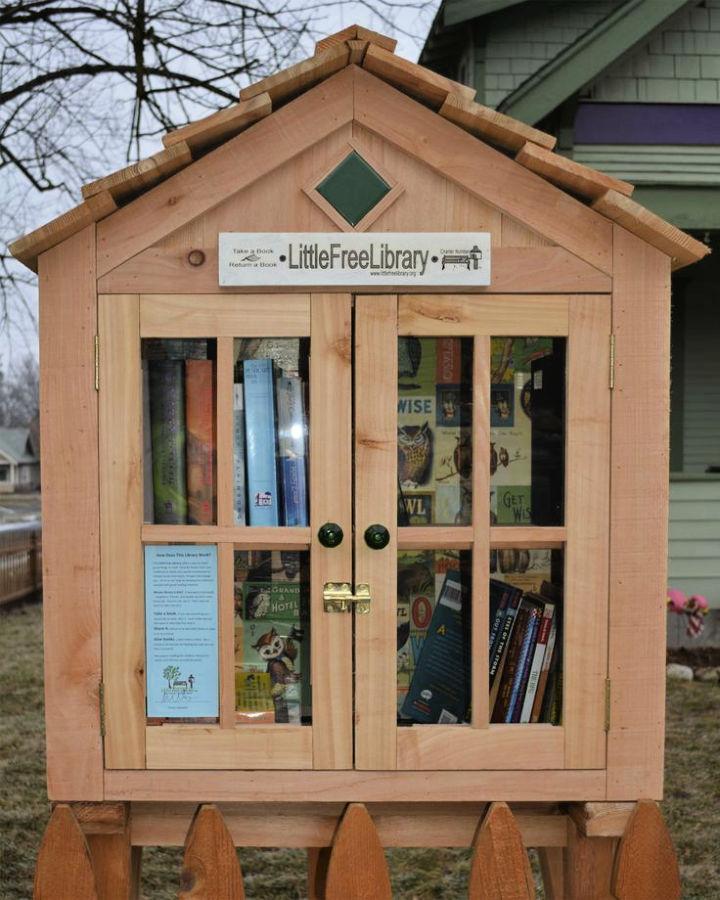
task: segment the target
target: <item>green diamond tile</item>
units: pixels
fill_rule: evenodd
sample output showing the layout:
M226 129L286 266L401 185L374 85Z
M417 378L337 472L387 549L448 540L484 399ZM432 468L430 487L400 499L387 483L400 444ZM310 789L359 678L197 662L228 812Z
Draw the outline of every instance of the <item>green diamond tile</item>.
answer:
M316 190L350 224L354 226L390 192L391 188L369 164L356 152L352 151L338 166L317 185Z

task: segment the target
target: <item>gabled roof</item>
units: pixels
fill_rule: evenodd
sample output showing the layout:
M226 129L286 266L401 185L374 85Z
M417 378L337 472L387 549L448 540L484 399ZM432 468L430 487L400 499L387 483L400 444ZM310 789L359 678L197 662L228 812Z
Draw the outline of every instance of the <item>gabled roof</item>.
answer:
M168 134L163 139L165 150L83 187L83 203L58 218L14 242L9 248L15 257L36 271L38 256L90 224L106 218L226 142L348 66L357 66L427 107L471 135L513 157L519 165L593 206L597 213L620 224L672 257L675 268L698 260L710 251L706 246L629 199L634 187L554 153L555 138L508 116L474 102L474 90L395 55L395 40L355 25L319 41L313 56L243 89L235 105Z
M29 428L14 428L0 427L0 452L12 462L16 464L21 463L34 463L38 461L32 447L31 437Z

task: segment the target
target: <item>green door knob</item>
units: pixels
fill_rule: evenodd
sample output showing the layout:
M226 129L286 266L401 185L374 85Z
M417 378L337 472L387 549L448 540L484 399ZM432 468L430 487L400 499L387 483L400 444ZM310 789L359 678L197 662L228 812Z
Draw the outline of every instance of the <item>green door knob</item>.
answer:
M323 547L334 548L341 544L344 535L341 526L336 523L329 522L322 525L318 531L318 538Z
M387 546L390 540L390 535L388 529L384 526L380 524L372 524L365 529L364 536L365 542L370 549L380 550Z

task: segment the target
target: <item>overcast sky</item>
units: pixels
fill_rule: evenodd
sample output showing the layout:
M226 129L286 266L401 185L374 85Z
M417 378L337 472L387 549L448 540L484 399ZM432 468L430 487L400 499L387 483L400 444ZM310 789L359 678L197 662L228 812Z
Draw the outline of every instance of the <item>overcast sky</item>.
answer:
M427 4L418 4L417 8L387 6L388 17L394 24L394 28L372 16L363 3L355 2L324 7L317 21L317 29L324 34L330 34L356 22L386 34L393 34L398 40L397 54L416 62L440 1L435 0ZM22 311L20 304L15 304L10 325L0 331L0 366L5 368L16 363L29 352L37 355L38 349L37 330L31 316ZM39 220L29 222L29 229L40 226L70 208L66 198L47 196L31 215ZM26 299L27 305L36 316L37 303L37 289L28 292ZM10 194L7 184L0 183L0 195L4 194L7 202ZM114 168L120 168L126 164L124 159L118 159ZM149 147L148 153L156 152L161 148L159 141L157 146ZM307 46L306 53L312 53L312 46ZM18 235L7 235L5 239L12 239Z

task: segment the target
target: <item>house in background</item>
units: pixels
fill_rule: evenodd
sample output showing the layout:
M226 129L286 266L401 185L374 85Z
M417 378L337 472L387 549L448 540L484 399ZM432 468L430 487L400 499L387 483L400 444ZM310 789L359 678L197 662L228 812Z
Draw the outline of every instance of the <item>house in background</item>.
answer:
M0 494L24 492L35 492L40 490L40 461L33 439L31 428L12 428L0 427Z
M669 561L669 584L686 592L703 594L720 610L720 0L443 0L419 61L424 65L475 88L477 101L556 135L559 153L637 185L632 198L710 245L715 252L699 263L673 275L672 326L671 499ZM705 633L708 640L720 642L720 611Z

